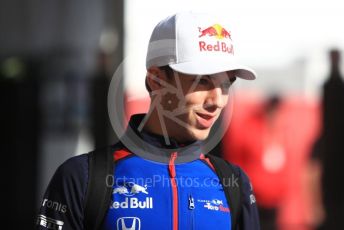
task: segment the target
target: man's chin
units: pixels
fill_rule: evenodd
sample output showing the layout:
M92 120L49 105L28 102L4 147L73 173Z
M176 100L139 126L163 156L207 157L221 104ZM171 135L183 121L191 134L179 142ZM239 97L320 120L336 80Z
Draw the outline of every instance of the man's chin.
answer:
M209 129L205 130L201 130L197 129L198 130L193 131L193 136L195 140L199 141L203 141L208 138L210 130Z

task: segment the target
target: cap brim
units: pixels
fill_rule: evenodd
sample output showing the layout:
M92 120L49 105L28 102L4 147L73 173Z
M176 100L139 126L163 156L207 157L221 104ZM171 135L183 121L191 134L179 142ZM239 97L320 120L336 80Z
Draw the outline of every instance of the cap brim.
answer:
M211 62L204 60L193 60L195 61L186 62L175 64L168 65L174 70L178 72L190 75L210 75L223 72L232 71L236 71L236 76L243 79L248 80L252 80L256 79L256 75L255 71L248 67L237 63L233 60L225 61L217 61Z

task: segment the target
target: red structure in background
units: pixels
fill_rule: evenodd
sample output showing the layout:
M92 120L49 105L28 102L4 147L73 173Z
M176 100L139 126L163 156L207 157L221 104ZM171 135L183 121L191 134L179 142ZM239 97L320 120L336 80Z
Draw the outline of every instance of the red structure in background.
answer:
M229 129L223 138L224 158L242 167L251 179L255 192L258 205L266 209L277 208L277 222L280 229L310 229L304 226L310 225L308 215L310 207L307 191L305 187L304 175L312 146L320 130L319 102L310 102L300 97L284 98L272 108L263 101L257 101L257 99L248 98L236 92L233 116Z
M149 109L150 102L150 98L148 97L139 98L133 99L129 99L129 98L127 95L125 98L125 121L126 126L128 122L131 116L131 115L141 113L147 113Z

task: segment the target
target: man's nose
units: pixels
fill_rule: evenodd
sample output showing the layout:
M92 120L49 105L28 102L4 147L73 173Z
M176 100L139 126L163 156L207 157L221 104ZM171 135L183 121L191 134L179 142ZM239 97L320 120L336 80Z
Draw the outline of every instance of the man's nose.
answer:
M222 87L213 87L209 92L208 99L207 97L207 102L206 104L211 107L222 109L226 105L227 101L226 98L226 94L225 96L221 88Z

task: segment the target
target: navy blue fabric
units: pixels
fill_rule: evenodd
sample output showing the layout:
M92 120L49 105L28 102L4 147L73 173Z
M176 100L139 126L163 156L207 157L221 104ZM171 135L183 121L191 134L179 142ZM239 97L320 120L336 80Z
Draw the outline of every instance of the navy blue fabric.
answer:
M84 204L84 200L86 193L88 177L88 156L85 154L79 156L73 157L62 164L56 171L44 195L39 212L39 216L37 220L37 229L48 229L48 226L54 226L56 230L60 226L64 229L84 229L83 222ZM55 222L64 222L60 224Z
M142 158L136 155L132 155L117 162L115 168L112 200L105 218L102 229L128 229L136 223L136 229L151 229L172 229L172 190L168 164ZM227 205L224 193L218 177L208 164L198 158L188 162L179 162L175 165L178 194L178 214L179 229L230 229L230 209ZM84 229L84 201L86 193L88 180L88 155L84 154L69 159L58 168L50 183L44 196L37 221L37 229ZM256 204L251 184L247 176L238 166L234 168L242 179L242 194L243 199L238 229L249 230L260 229ZM156 145L160 140L146 133L145 136L149 135L149 142ZM193 154L197 153L197 147L193 147ZM118 145L113 148L118 150Z
M246 174L239 166L234 166L234 168L240 177L242 181L242 190L241 188L242 196L242 203L241 212L239 218L237 229L244 230L250 230L251 229L256 230L260 229L259 215L253 188L248 176Z
M106 217L103 229L116 229L118 219L127 216L135 216L140 218L142 229L171 229L172 223L172 197L168 171L166 165L159 163L144 160L144 159L134 156L119 162L115 170L117 177L113 187L117 188L123 184L123 178L145 187L145 181L137 178L142 178L149 182L155 175L159 175L155 182L146 183L148 194L140 193L130 196L121 195L120 193L113 194L113 199ZM178 187L179 203L179 229L208 229L212 226L216 226L216 229L230 229L230 221L228 213L224 212L210 210L204 207L210 200L210 207L215 206L214 201L222 202L226 208L225 198L221 187L213 171L200 160L198 160L188 163L176 165L177 181L184 183L182 187ZM83 222L84 199L86 192L88 176L88 164L87 155L81 155L70 159L60 166L53 177L45 194L39 214L57 220L64 222L63 229L84 229ZM259 223L257 209L253 199L253 192L248 178L239 167L235 168L242 177L243 187L243 202L238 229L259 229ZM136 198L140 201L146 201L147 197L152 199L153 208L157 208L155 212L149 208L139 208L135 210L123 209L121 213L119 209L114 209L114 199L120 203L128 199ZM188 209L190 195L194 199L195 209ZM217 185L209 188L206 184L201 183L205 179L212 184ZM47 228L37 225L37 229L47 229ZM63 210L61 205L66 205L66 212ZM193 181L193 187L189 186L190 181ZM147 228L143 228L145 223L147 223ZM128 169L133 166L135 169Z

